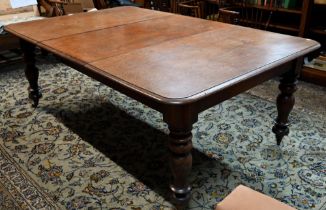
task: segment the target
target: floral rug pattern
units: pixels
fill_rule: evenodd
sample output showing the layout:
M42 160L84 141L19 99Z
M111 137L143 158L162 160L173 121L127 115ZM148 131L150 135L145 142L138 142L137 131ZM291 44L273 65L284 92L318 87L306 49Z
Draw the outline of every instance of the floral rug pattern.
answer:
M0 69L0 151L7 154L36 185L35 191L43 190L39 197L43 200L47 209L121 209L145 210L174 209L169 202L168 185L171 175L167 164L168 152L166 146L168 130L162 119L161 114L60 63L39 58L40 77L39 82L43 92L43 96L37 109L32 108L27 98L27 82L24 76L22 63ZM313 116L298 110L292 111L290 132L289 136L285 137L280 147L276 146L275 139L271 129L276 113L275 104L258 97L247 94L241 94L200 114L199 119L193 129L193 168L190 178L193 188L192 198L188 209L211 209L238 185L243 184L264 193L299 209L325 210L326 184L326 122L324 118ZM34 204L24 209L38 209L34 200ZM4 187L4 182L0 179L0 186ZM4 171L0 163L0 173Z
M0 203L1 209L7 209L5 210L14 209L38 209L47 210L54 209L58 208L54 202L43 193L41 188L34 182L33 182L29 176L25 174L15 162L11 160L8 153L0 146L0 184L2 185L0 188Z

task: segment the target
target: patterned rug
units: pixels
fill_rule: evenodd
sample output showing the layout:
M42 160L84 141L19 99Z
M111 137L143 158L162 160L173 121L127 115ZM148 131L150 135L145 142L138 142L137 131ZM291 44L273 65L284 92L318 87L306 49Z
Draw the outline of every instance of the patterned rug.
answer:
M169 200L167 185L171 176L168 166L166 145L168 129L162 120L161 114L115 91L48 57L39 59L40 81L43 91L43 96L37 109L31 108L26 93L27 82L24 76L22 64L14 64L0 69L0 203L3 209L121 209L145 210L174 209ZM200 114L199 119L193 130L194 158L193 168L190 179L194 190L188 209L210 209L240 183L264 193L299 209L326 210L326 124L324 116L297 110L291 113L291 134L284 139L280 147L276 146L274 135L271 131L271 126L276 115L276 108L274 103L249 94L241 94Z

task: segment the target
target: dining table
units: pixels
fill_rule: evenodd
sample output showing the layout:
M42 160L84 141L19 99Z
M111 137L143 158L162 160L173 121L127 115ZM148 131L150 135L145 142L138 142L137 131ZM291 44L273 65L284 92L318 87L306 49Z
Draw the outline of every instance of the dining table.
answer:
M28 91L34 107L38 106L42 93L38 81L39 73L34 53L36 46L57 56L63 63L120 92L162 113L163 121L168 125L169 133L167 144L169 152L169 163L171 170L171 180L170 184L171 200L178 209L185 209L191 197L191 186L188 179L192 166L192 132L193 124L197 122L199 113L247 90L275 77L280 76L279 94L276 101L277 117L271 131L275 133L276 144L280 144L283 137L289 133L288 118L294 104L294 93L296 89L297 78L302 67L304 56L320 47L319 43L314 40L212 21L169 13L134 7L118 7L86 13L81 13L69 16L63 16L7 25L5 30L20 39L21 48L24 53L25 74L29 84Z

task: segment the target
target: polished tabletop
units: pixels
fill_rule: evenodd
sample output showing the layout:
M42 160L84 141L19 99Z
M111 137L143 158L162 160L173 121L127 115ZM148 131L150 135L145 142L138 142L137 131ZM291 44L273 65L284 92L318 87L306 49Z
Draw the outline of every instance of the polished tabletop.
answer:
M212 92L217 91L250 76L271 70L276 66L289 61L318 47L318 43L312 40L221 23L133 7L120 7L91 13L51 18L44 20L21 23L7 26L6 30L28 41L57 54L86 66L101 76L115 80L128 87L162 101L180 101L196 100Z
M63 62L101 82L161 112L169 130L169 138L168 143L170 168L173 176L170 187L173 201L178 209L184 209L191 197L191 187L188 180L192 165L192 128L197 119L200 112L277 75L282 75L279 88L281 92L277 99L278 116L272 130L276 136L277 144L281 143L282 138L289 133L288 124L288 116L294 104L293 94L296 89L296 77L302 65L303 56L319 47L318 43L312 40L210 21L133 7L120 7L91 13L86 13L16 24L7 26L6 30L22 39L21 44L26 64L25 73L29 83L29 98L33 100L33 106L37 107L41 94L38 84L38 70L35 64L35 57L34 50L36 45L57 55Z

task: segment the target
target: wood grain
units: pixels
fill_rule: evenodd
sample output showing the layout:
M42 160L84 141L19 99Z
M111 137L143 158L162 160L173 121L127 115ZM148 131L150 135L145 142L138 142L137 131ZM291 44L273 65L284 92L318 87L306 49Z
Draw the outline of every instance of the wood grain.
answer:
M278 144L288 132L287 119L294 102L295 80L304 55L316 49L320 46L316 41L311 40L231 25L132 7L122 7L86 14L81 14L7 26L6 30L24 40L25 52L29 83L36 94L33 99L39 99L37 79L38 73L34 65L34 59L30 49L35 45L51 52L61 58L63 62L99 81L161 112L170 130L168 145L170 153L170 165L173 179L170 186L173 201L178 209L185 209L191 195L191 187L187 179L192 167L192 126L198 119L198 113L238 94L277 75L283 74L283 79L280 87L281 93L278 100L278 117L274 129ZM38 32L41 27L42 33Z

